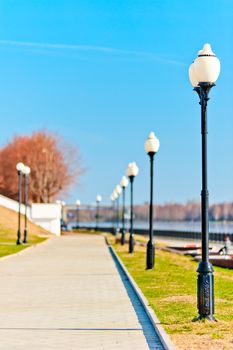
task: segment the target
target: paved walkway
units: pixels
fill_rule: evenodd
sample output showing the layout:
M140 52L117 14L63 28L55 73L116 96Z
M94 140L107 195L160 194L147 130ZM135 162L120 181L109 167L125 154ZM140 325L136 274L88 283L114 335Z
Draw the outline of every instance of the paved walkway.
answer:
M123 282L114 262L102 237L98 236L79 235L52 239L46 243L5 260L0 261L0 350L44 350L48 349L81 350L87 349L100 350L126 350L163 349L147 318L143 313L138 302L134 300L132 293Z

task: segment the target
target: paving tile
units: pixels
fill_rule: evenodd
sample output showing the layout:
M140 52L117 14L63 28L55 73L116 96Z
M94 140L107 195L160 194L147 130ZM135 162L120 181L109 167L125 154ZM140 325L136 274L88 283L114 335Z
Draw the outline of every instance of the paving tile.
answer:
M44 350L48 349L83 350L87 349L94 350L127 350L162 349L161 345L142 310L137 310L137 301L124 284L114 262L102 237L98 236L78 235L51 239L49 242L16 256L0 261L0 278L1 282L0 297L0 350Z

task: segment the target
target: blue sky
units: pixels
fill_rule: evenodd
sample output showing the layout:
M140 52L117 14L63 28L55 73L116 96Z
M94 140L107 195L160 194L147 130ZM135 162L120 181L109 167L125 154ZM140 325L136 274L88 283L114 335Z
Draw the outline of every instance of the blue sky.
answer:
M39 0L0 0L0 101L1 123L0 144L4 145L15 134L27 133L44 128L57 132L80 149L84 165L88 170L80 181L80 185L71 189L67 202L71 202L77 198L86 203L93 202L97 193L101 193L106 204L109 196L125 171L129 161L136 161L141 169L135 184L135 201L140 203L148 200L149 188L149 162L144 150L144 142L150 131L154 130L161 142L161 148L156 157L155 170L155 198L158 203L199 200L201 187L200 107L188 79L188 67L205 42L210 42L214 51L221 60L222 70L217 85L211 92L208 112L209 116L209 178L210 202L233 201L233 161L232 157L233 143L233 103L232 92L233 70L233 2L229 0L184 1L180 0L121 0L117 1L97 0Z

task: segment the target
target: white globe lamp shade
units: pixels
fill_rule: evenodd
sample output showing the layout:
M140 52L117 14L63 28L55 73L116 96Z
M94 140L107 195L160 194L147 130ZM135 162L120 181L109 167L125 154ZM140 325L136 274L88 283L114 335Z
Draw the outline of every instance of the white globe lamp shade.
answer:
M118 195L115 190L113 194L115 201L118 197Z
M76 200L76 206L79 206L77 207L81 206L81 201L80 200Z
M120 185L119 185L117 185L115 189L115 190L119 197L120 193L121 195L122 189Z
M189 68L189 77L191 84L194 88L197 87L198 87L198 82L195 75L194 68L194 63L192 63Z
M25 166L22 162L18 162L20 163L17 163L16 167L17 171L22 172L24 171Z
M103 200L102 199L101 195L97 195L96 198L96 202L99 203Z
M138 175L139 171L139 169L135 162L131 163L129 163L126 174L127 174L128 177L136 177Z
M219 59L216 56L213 52L210 44L205 44L203 48L194 62L194 77L198 83L210 83L214 84L217 80L219 76L221 67Z
M123 176L121 180L120 185L122 188L126 188L128 186L129 182L126 176Z
M126 171L126 176L128 176L129 177L131 173L131 169L132 163L129 163Z
M157 153L159 149L160 145L160 143L159 139L155 136L154 132L151 132L149 135L148 139L146 141L145 145L145 149L147 153L148 154L152 153L153 154Z
M28 176L31 172L31 171L30 167L26 166L24 167L24 171L23 171L26 176Z

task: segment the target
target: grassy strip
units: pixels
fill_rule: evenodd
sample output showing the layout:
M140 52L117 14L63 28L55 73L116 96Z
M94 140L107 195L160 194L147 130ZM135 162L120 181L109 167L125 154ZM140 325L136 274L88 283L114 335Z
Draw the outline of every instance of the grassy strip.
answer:
M69 234L67 235L74 234L78 234L99 235L103 233L101 231L97 231L93 228L92 230L88 229L73 229L70 231L62 231L62 235L64 235Z
M15 230L9 229L8 229L0 225L0 257L6 256L8 255L17 253L26 248L32 245L40 243L46 239L46 237L44 237L36 235L30 235L28 244L16 245L16 239L17 239Z
M218 322L214 323L206 321L198 322L192 322L193 318L197 316L196 301L196 275L197 263L192 258L159 250L156 251L156 261L154 270L145 270L146 255L146 251L145 247L136 246L134 254L128 254L128 245L123 246L115 243L115 239L109 235L110 240L116 251L150 303L167 332L169 333L179 349L202 349L206 348L215 350L228 349L233 349L233 271L221 268L215 268L215 293L216 315Z

